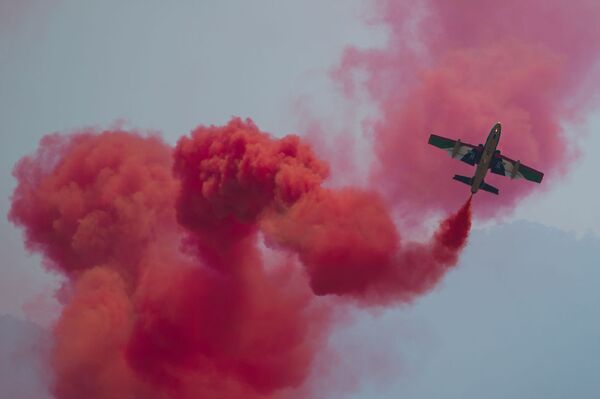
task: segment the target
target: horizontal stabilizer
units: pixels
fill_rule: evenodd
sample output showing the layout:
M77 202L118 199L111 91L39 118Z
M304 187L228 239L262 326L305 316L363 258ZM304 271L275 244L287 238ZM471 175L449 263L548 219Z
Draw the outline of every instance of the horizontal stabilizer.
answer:
M460 175L455 175L453 178L453 179L464 183L468 185L472 185L472 178Z
M498 195L499 193L499 189L484 182L482 182L479 188L482 190Z

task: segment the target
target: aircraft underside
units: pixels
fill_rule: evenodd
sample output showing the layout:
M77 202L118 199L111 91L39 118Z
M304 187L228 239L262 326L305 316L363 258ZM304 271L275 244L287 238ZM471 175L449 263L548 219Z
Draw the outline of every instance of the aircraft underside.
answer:
M484 180L488 172L509 177L511 179L523 178L538 183L542 181L543 173L522 164L519 160L515 161L501 154L497 147L500 139L501 129L500 123L496 123L493 127L488 136L485 143L477 146L474 145L432 134L429 139L429 143L448 152L451 157L476 167L475 174L471 177L459 175L454 175L453 179L471 186L471 191L473 194L480 190L486 191L494 194L499 194L499 189L491 185L487 184Z

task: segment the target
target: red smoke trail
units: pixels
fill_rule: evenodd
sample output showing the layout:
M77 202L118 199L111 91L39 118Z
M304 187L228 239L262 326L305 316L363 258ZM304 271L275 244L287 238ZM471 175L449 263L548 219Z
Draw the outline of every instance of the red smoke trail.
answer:
M263 225L268 238L278 245L295 251L306 268L313 291L319 295L332 294L353 296L371 302L379 302L397 299L407 301L431 288L440 278L448 267L456 263L458 253L465 244L471 226L470 209L470 198L457 213L449 217L441 224L430 243L425 244L401 243L389 213L376 193L350 189L336 191L320 189L305 196L284 215L267 218Z
M501 150L552 176L570 158L559 122L575 117L588 98L578 95L579 81L596 59L598 2L581 1L563 5L535 0L527 1L375 1L376 17L389 28L390 38L385 50L347 50L337 74L352 92L352 71L365 71L367 90L380 113L372 125L379 164L374 173L376 190L324 188L329 168L296 136L274 139L250 122L235 119L223 127L199 127L172 148L159 139L125 131L85 132L44 137L37 153L20 161L13 172L18 181L9 218L24 229L27 248L42 254L47 267L67 277L59 295L65 308L53 330L55 341L51 359L54 381L52 390L56 398L297 398L325 344L336 302L322 297L329 295L371 306L411 300L433 287L455 263L469 235L471 200L443 221L427 243L410 242L398 232L387 206L390 201L416 220L432 210L452 211L465 193L465 187L454 183L445 171L461 167L424 144L430 131L478 143L496 119L505 123ZM502 201L482 203L480 209L489 214L503 206L507 207L536 186L513 182L502 186Z
M373 173L377 186L382 187L389 198L409 215L421 217L423 213L415 211L448 210L464 195L464 187L451 180L453 173L468 174L473 170L422 144L432 132L477 144L483 142L492 125L499 119L504 126L500 149L509 156L546 172L545 187L552 183L554 176L565 172L574 155L560 123L580 119L589 106L591 89L582 90L592 82L589 73L598 62L600 34L596 24L600 17L600 3L593 0L547 2L542 0L461 0L457 1L433 0L420 1L373 0L374 22L383 24L390 34L385 48L363 50L352 48L346 52L335 76L344 84L346 94L353 98L354 86L353 76L362 76L371 101L376 105L379 114L370 122L379 163ZM519 199L541 187L520 181L510 182L499 176L489 176L501 189L501 201L482 201L476 209L484 215L491 215L512 207Z
M408 301L432 288L448 268L455 264L470 229L470 201L443 222L428 244L402 241L384 204L376 193L355 188L332 190L320 186L327 175L327 165L313 155L312 150L294 135L275 140L248 121L234 119L224 127L199 127L172 149L159 139L125 131L81 132L67 136L51 135L42 140L37 153L20 161L14 172L18 181L9 218L24 229L28 249L43 253L46 265L68 277L60 295L65 308L54 329L55 343L51 363L54 374L53 392L57 398L261 398L306 397L297 390L306 380L331 328L334 303L318 296L333 294L369 304ZM261 236L270 250L260 249Z

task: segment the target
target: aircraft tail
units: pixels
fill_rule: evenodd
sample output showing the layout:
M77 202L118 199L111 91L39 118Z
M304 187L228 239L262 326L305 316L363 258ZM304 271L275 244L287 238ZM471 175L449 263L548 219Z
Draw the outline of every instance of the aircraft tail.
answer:
M484 182L483 181L479 187L479 189L498 195L500 190L495 187ZM470 178L466 176L458 175L454 175L453 179L461 182L470 186L472 186L473 182L473 178Z
M453 178L453 179L461 182L470 186L472 185L472 180L474 179L465 176L459 175L455 175Z
M480 186L480 189L497 195L499 194L499 189L484 182L482 182Z

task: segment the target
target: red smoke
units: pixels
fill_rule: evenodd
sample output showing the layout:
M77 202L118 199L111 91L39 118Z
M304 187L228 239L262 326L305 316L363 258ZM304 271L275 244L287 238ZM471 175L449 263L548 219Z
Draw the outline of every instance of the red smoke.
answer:
M28 249L43 253L46 265L68 277L60 294L65 308L54 329L55 343L51 363L54 374L53 392L58 399L135 397L154 398L275 398L307 396L298 390L306 381L317 356L323 351L336 303L322 296L349 297L366 305L409 300L433 287L456 260L466 241L470 225L470 201L441 224L429 243L413 243L401 240L386 206L376 193L355 188L334 190L321 187L328 168L296 135L276 140L248 121L234 119L223 127L199 127L172 149L158 138L125 131L81 132L66 136L54 135L44 138L37 153L20 161L14 172L18 181L9 218L24 229Z
M331 294L346 295L377 302L398 299L407 301L431 288L440 279L447 267L456 263L459 250L464 246L471 225L470 208L470 198L457 213L448 217L441 225L429 244L402 243L387 210L376 193L349 189L339 191L320 189L305 196L293 206L286 214L265 219L264 226L268 239L280 246L295 251L306 268L313 291L319 295Z
M547 173L544 186L572 159L560 123L574 120L589 99L579 91L581 81L597 58L599 4L595 0L564 4L530 1L375 1L376 20L389 28L389 41L383 50L347 50L337 73L351 96L356 75L365 77L366 88L379 113L371 123L378 163L373 173L373 191L357 187L324 188L329 169L297 135L275 139L248 120L234 119L224 126L199 127L172 148L158 138L127 131L85 132L44 137L37 153L20 161L14 172L18 181L9 218L24 229L28 249L41 253L47 266L67 277L59 295L65 307L54 329L55 343L51 360L54 376L53 393L58 399L85 398L303 398L309 376L318 356L326 356L326 342L338 301L349 300L368 306L410 301L432 288L456 262L470 230L471 199L442 222L427 243L412 242L399 233L388 203L419 221L438 209L450 213L463 199L468 188L451 180L453 173L472 173L472 168L449 159L425 142L430 131L479 144L497 119L504 123L501 151ZM537 185L491 177L491 183L499 185L502 193L498 200L480 202L478 209L488 214L510 206Z
M465 187L451 179L453 173L470 174L473 168L454 161L432 147L423 145L431 132L454 138L458 138L476 145L483 142L492 126L498 119L504 126L499 148L506 155L547 173L542 187L550 185L557 175L564 173L575 154L566 137L562 123L580 119L589 104L591 90L586 93L583 88L593 82L588 75L598 60L600 35L597 25L600 15L600 3L594 0L575 1L467 0L452 1L438 0L417 1L374 0L374 22L381 23L388 29L389 37L384 49L348 49L336 73L348 96L354 97L355 76L362 76L370 99L376 106L379 114L370 121L374 146L379 162L373 173L376 185L383 188L390 199L413 218L416 209L449 211L464 194ZM487 179L501 188L501 201L482 201L476 209L487 216L512 207L518 199L541 187L522 181L511 182L501 176L491 176Z
M430 131L479 144L497 119L504 123L501 151L547 173L542 188L565 170L572 157L561 123L576 121L591 99L581 88L597 57L599 2L583 0L564 5L540 1L381 1L375 1L376 20L389 28L389 41L382 50L347 50L336 75L350 96L355 86L352 76L361 76L379 113L370 123L378 162L373 171L372 190L356 187L334 189L323 186L329 169L298 136L272 137L247 120L234 119L224 126L199 127L172 148L160 139L126 131L87 132L44 137L36 154L20 161L14 172L18 181L9 218L24 229L28 249L42 253L47 266L67 277L59 295L65 307L54 329L55 342L51 363L54 376L53 392L57 398L304 398L316 358L323 355L339 302L349 300L368 307L410 301L433 287L456 262L467 239L471 222L471 199L452 215L468 189L450 179L454 173L472 173L472 168L444 157L443 153L425 144ZM413 219L424 219L429 211L445 211L448 215L426 243L411 242L396 226L389 207L402 211ZM500 187L502 195L489 202L483 193L477 209L487 215L507 208L539 185L490 175L489 182Z

